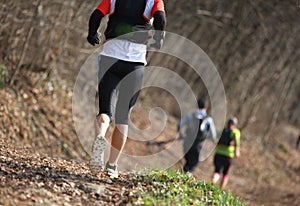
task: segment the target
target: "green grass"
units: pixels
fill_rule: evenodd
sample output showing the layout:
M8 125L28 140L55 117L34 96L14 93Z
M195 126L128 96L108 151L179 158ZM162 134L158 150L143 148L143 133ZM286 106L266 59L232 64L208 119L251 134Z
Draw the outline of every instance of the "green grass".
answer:
M228 193L209 183L202 182L197 181L193 176L187 175L183 173L170 170L163 170L161 171L154 171L150 172L136 173L134 179L134 183L136 186L135 191L135 195L132 195L130 201L129 205L177 205L175 206L183 205L181 206L190 205L214 205L218 206L229 205L240 206L245 205L239 198L234 197L232 193Z
M0 89L3 89L5 86L5 81L8 75L8 71L6 67L5 66L5 65L0 64Z

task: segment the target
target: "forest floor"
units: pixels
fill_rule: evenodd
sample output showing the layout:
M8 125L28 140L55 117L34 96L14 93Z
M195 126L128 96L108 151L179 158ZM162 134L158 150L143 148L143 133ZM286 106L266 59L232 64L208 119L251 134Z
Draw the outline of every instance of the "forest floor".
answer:
M50 157L42 153L34 153L31 147L20 146L16 145L8 139L2 138L0 142L0 205L92 205L125 205L128 201L133 191L134 185L131 181L133 177L132 173L126 172L121 172L120 178L116 180L112 180L100 175L96 175L91 172L87 163L68 159ZM249 205L299 205L300 201L299 197L300 193L299 181L300 177L299 153L295 150L293 154L282 149L283 154L277 152L275 159L268 158L268 155L261 155L262 159L258 160L257 151L255 147L250 147L246 144L244 150L243 157L235 162L232 172L227 190L238 196ZM212 156L199 164L194 174L197 179L209 182L213 170L212 163ZM280 162L287 167L282 169ZM143 151L148 152L146 144ZM290 146L284 144L282 147L288 148Z
M56 158L51 158L41 154L33 153L30 148L16 147L5 139L0 139L0 146L0 205L124 205L128 202L130 193L134 187L131 180L132 175L122 173L119 179L112 180L104 176L94 175L90 170L87 164L80 162L76 162L72 160L67 160Z

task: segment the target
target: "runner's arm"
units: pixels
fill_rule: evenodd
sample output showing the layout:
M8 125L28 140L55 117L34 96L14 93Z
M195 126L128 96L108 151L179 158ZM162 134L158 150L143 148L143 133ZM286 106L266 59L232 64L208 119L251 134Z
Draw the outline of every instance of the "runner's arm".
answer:
M87 38L88 42L94 46L95 44L99 44L100 40L99 39L98 33L97 31L100 25L102 18L109 13L110 7L110 0L103 0L93 12L90 17L89 20L88 36Z
M233 130L234 134L235 146L235 156L236 158L240 157L240 138L241 134L239 130L238 129L234 129L236 130Z
M239 146L235 146L235 158L239 158L240 156L240 147Z
M154 5L152 11L152 16L154 17L153 26L155 30L155 32L153 38L155 41L155 43L153 45L154 48L159 49L162 47L164 36L165 38L165 32L166 24L167 22L164 8L164 4L162 0L155 0L154 3Z
M208 128L209 126L209 138L213 140L214 141L216 141L217 137L217 135L215 125L213 120L210 116L209 118L208 116L207 121L209 125Z
M94 11L90 17L89 22L89 27L88 34L89 36L93 36L98 33L97 32L97 31L100 25L101 21L104 16L104 14L99 10L98 9L94 10Z
M188 123L191 119L192 118L192 114L187 114L189 115L184 116L179 122L177 126L177 127L178 132L180 132L183 127L188 124Z
M162 11L157 11L154 13L154 17L153 26L155 30L164 31L166 27L166 21L167 23L165 13Z

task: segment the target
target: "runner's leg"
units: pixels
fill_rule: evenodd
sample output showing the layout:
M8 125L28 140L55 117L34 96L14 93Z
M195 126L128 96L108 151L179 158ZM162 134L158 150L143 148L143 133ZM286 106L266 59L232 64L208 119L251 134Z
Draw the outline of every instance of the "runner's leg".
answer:
M121 79L111 71L115 70L116 64L114 64L116 60L112 58L106 57L102 57L99 64L100 64L101 71L98 71L105 74L98 75L101 77L100 82L98 87L99 95L99 113L97 116L96 120L98 124L98 135L105 137L107 130L112 119L112 109L115 105L113 104L116 102L114 93L116 92L116 88Z
M187 160L185 165L184 167L184 171L187 172L193 172L197 165L198 165L200 152L197 148L193 145L190 150L189 150L185 156L186 161Z
M221 187L223 190L226 186L228 182L229 177L228 174L230 168L232 163L233 159L229 157L227 157L226 160L226 164L224 164L223 175L222 181L221 183Z
M108 160L110 164L116 165L119 159L121 152L122 152L125 145L127 139L128 129L128 125L124 124L116 124L112 136L110 153L109 160Z
M118 65L122 71L128 74L128 75L124 77L118 86L119 93L116 108L115 120L116 124L112 137L112 146L110 152L109 163L116 165L119 159L120 155L124 148L127 139L128 133L128 124L130 112L136 101L138 97L139 91L142 86L143 77L144 73L144 68L143 64L139 63L128 62L120 61Z
M214 157L214 163L215 169L212 179L212 183L215 184L217 183L220 177L220 174L222 166L222 160L220 159L220 155L216 154Z

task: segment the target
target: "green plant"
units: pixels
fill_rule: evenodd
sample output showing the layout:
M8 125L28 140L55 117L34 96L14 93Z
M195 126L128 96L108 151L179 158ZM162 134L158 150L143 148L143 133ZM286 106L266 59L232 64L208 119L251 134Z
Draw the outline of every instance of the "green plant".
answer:
M224 191L215 186L210 183L206 183L201 181L197 181L193 176L178 172L170 170L160 170L158 171L153 171L140 173L135 175L134 182L136 186L137 195L132 195L129 205L194 205L233 205L240 206L245 205L241 200L233 196L233 194Z
M5 82L8 75L8 71L5 65L0 64L0 89L3 89L5 86Z

